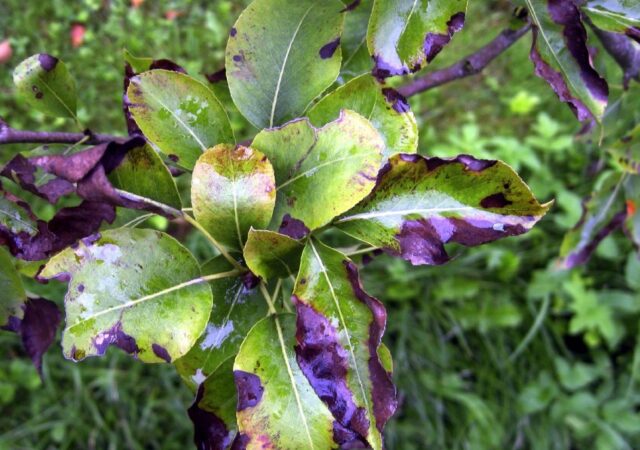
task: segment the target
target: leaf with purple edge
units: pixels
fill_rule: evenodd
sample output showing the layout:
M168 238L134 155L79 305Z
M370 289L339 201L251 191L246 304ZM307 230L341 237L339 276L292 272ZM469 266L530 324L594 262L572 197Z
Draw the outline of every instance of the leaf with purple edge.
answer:
M188 414L194 426L194 442L197 449L216 450L226 450L230 448L237 433L236 415L237 397L233 374L234 356L226 360L198 387L194 402L188 410Z
M347 109L355 112L368 119L379 132L385 142L384 156L385 160L394 153L416 153L418 144L418 130L415 116L411 111L407 100L392 88L384 87L368 74L353 79L325 96L308 111L307 115L314 126L320 127L338 118L342 109Z
M0 329L7 329L15 331L17 324L24 316L25 304L27 300L27 295L21 278L10 255L4 248L0 247L0 291L2 295L0 299Z
M623 72L622 84L624 89L627 90L632 79L640 82L640 42L635 42L629 37L623 34L606 31L592 25L592 29L596 33L604 48L614 59L618 64Z
M634 0L589 0L581 7L587 14L598 28L608 31L626 35L640 43L640 3Z
M58 117L70 117L76 119L76 85L65 64L57 58L47 54L42 53L31 56L20 63L13 72L13 80L18 93L29 105L46 114Z
M275 126L300 115L312 101L333 83L339 74L341 59L340 39L344 16L341 10L345 7L340 0L298 0L294 2L287 0L255 0L243 11L231 31L226 50L226 73L231 95L240 112L253 124L259 128Z
M301 253L304 247L300 242L286 235L271 231L250 229L243 253L245 261L249 269L256 275L260 277L264 280L268 280L272 278L282 278L293 276L297 271L299 266Z
M367 46L367 28L373 5L373 0L354 0L344 9L345 15L344 30L342 34L341 44L343 59L339 81L346 81L363 74L370 73L373 64Z
M614 231L622 226L626 217L626 210L623 200L623 188L624 174L610 172L605 174L597 183L592 194L582 202L583 213L579 221L565 236L560 249L561 264L566 268L572 268L587 262L602 240Z
M257 323L251 330L241 346L234 365L234 375L238 392L237 419L239 433L237 438L247 449L274 448L281 450L326 450L338 448L338 444L334 440L334 417L316 394L298 365L294 348L296 344L296 320L293 314L270 315Z
M468 0L375 0L368 27L367 38L369 53L373 56L375 63L373 75L380 79L398 75L405 75L416 72L433 60L442 49L463 26Z
M253 325L267 315L267 306L252 278L248 277L230 277L209 282L214 300L209 319L204 332L185 356L175 361L175 366L186 384L195 390L204 380L218 370L225 360L236 355L243 340ZM205 263L201 268L204 275L229 271L233 269L230 263L220 255Z
M277 229L288 220L300 221L306 231L300 234L286 233L281 227L280 231L297 239L312 230L327 224L335 217L351 208L371 191L375 182L375 177L382 158L385 142L370 122L353 112L344 109L338 119L320 128L314 128L307 119L298 119L277 128L264 130L255 137L252 145L264 153L273 162L277 189L276 207L270 228Z
M592 117L601 122L608 100L608 84L593 67L587 44L587 33L583 23L581 12L573 0L525 0L533 23L533 42L530 54L537 75L547 81L562 102L566 102L581 122Z
M354 208L335 221L336 226L351 236L405 259L416 265L426 264L433 265L443 264L450 259L443 244L454 242L467 246L475 246L510 236L520 235L530 230L545 214L552 203L540 204L527 186L509 166L499 161L479 160L467 155L461 155L453 159L429 158L418 155L393 155L379 173L376 186L370 195Z
M242 250L248 232L251 227L264 228L269 224L274 210L276 199L276 187L273 167L265 155L251 147L237 146L226 144L220 144L206 151L195 164L192 180L191 197L195 218L214 238L231 249Z
M65 357L78 361L90 356L102 356L110 345L115 345L145 362L170 362L187 353L204 330L212 307L211 287L201 281L200 267L194 257L172 237L156 231L137 229L115 229L83 240L53 257L39 274L41 279L70 281L65 299L66 325L63 335L62 344Z
M376 450L383 449L383 427L395 411L397 404L393 383L378 354L386 322L386 311L380 302L363 291L356 266L345 255L314 240L309 240L302 255L300 268L293 293L293 299L297 312L297 341L296 352L298 363L311 385L333 414L341 430L340 445L353 449L356 444Z
M21 337L24 348L31 359L38 372L42 375L42 358L55 339L57 328L61 319L61 315L57 306L54 302L41 298L32 298L27 301L24 316L19 325L19 333Z
M182 73L158 69L142 73L132 78L126 93L129 102L128 107L136 123L149 141L156 145L164 154L175 159L178 165L187 169L192 169L200 154L209 148L220 143L235 142L227 114L223 106L210 89L201 82Z

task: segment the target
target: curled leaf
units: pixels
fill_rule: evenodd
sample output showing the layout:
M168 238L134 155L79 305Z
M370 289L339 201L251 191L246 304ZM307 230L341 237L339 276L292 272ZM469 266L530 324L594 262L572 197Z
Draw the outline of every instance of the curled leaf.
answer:
M243 253L247 265L252 272L264 280L268 280L275 277L285 278L293 275L297 272L303 247L301 243L294 239L286 235L271 231L250 229L248 237Z
M374 189L371 194L354 208L336 220L335 224L348 234L394 255L398 255L416 265L425 264L442 264L450 260L443 244L454 242L467 246L475 246L510 236L520 235L528 231L539 221L549 208L551 204L540 204L526 185L510 167L499 161L479 160L467 155L461 155L453 159L427 158L417 155L393 155L380 172Z
M593 67L587 44L587 33L582 21L581 13L573 0L526 0L532 22L533 41L530 56L535 68L536 75L547 81L562 102L566 102L581 122L592 117L601 122L608 100L608 85Z
M611 32L623 34L635 40L640 44L640 4L634 1L622 0L589 0L581 7L585 11L598 28Z

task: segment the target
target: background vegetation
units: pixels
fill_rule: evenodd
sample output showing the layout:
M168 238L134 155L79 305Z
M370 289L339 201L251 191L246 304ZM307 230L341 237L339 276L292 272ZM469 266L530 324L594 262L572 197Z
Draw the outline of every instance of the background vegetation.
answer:
M388 449L640 449L640 331L640 261L630 243L619 233L607 238L587 266L563 271L556 263L563 236L580 218L582 198L590 192L596 180L589 171L601 156L595 143L575 136L581 126L541 79L535 78L528 56L530 38L524 38L478 76L447 85L410 99L420 124L422 154L444 156L462 153L504 160L518 170L541 200L554 198L557 203L542 223L526 236L463 252L447 266L415 268L400 260L379 256L362 272L369 292L384 300L389 312L387 343L395 357L395 379L400 391L401 407L387 428ZM124 47L135 55L165 57L180 63L193 75L204 77L222 67L227 33L246 1L54 0L43 2L4 0L0 4L0 40L9 39L14 56L0 67L0 112L15 128L72 129L70 122L49 120L12 100L11 69L25 57L43 51L62 57L76 77L80 101L79 118L84 126L100 132L122 134L126 127L120 110ZM193 432L185 411L192 398L171 366L139 364L113 348L107 357L76 364L65 361L55 346L45 357L43 382L22 354L16 335L0 332L0 350L10 361L0 368L0 449L101 449L186 448ZM447 65L491 39L508 22L512 7L509 1L470 2L466 27L436 60L434 67ZM616 116L616 106L640 101L638 83L623 95L618 68L598 67L612 79L611 122L623 120ZM30 285L30 289L61 303L63 291L53 284L46 286ZM234 127L250 137L253 131L236 113ZM189 246L198 253L204 243L189 237ZM78 25L85 30L79 43ZM626 121L639 120L627 113Z

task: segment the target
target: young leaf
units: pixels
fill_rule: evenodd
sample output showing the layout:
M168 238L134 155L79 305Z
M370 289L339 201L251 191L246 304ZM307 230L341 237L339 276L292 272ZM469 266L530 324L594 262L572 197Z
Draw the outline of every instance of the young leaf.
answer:
M255 137L252 145L267 155L274 165L277 189L276 209L271 224L282 232L296 238L304 236L309 231L327 224L333 218L351 208L371 191L382 156L384 143L380 135L372 125L358 114L344 110L338 119L321 128L314 128L307 119L296 120L278 128L264 130Z
M338 443L347 448L369 448L379 450L383 448L382 429L396 408L395 388L378 355L378 351L386 324L386 313L382 303L364 292L361 286L356 266L341 253L310 239L304 250L293 296L297 312L297 339L296 354L299 365L315 391L333 414L345 439Z
M395 153L415 153L418 145L418 132L416 120L405 98L391 88L384 88L371 76L367 74L356 78L327 95L312 107L307 114L312 124L317 127L322 126L338 118L342 109L351 110L367 118L380 133L385 142L385 148L384 153L385 159Z
M194 425L194 443L198 449L217 450L225 450L229 449L237 432L236 415L237 397L233 373L234 358L230 357L226 360L198 387L195 401L188 410L188 414Z
M236 355L240 345L252 326L267 314L267 305L251 279L245 279L238 277L231 277L209 282L212 290L214 301L210 316L204 332L186 355L174 362L179 373L185 382L195 390L207 377L212 377L214 373L218 371L225 360ZM230 271L234 268L223 256L217 256L205 264L202 268L203 275Z
M184 168L191 169L202 152L215 145L224 142L234 142L234 138L226 112L217 98L204 84L184 74L165 70L152 70L131 78L127 94L129 102L129 109L135 121L146 137L162 151Z
M392 254L400 256L415 265L426 264L442 264L450 260L443 244L452 241L466 246L474 246L506 237L524 234L549 210L550 204L540 205L527 186L510 167L499 161L479 160L467 155L460 155L454 159L428 158L417 155L393 155L380 172L375 188L367 198L335 222L339 228L356 238L381 248Z
M582 216L576 225L565 236L561 246L560 254L564 268L571 268L586 263L601 241L618 228L622 226L626 217L626 209L623 203L621 176L619 173L611 172L606 175L596 187L592 195L583 201L583 211Z
M264 154L250 147L221 144L205 152L197 161L193 172L191 196L194 214L197 220L215 238L227 247L241 251L250 227L264 228L268 225L273 213L276 197L274 172L270 162Z
M245 9L232 29L226 51L226 72L230 91L235 104L243 115L258 128L273 127L298 116L306 109L310 102L331 85L338 76L341 62L340 37L344 15L340 12L344 7L339 0L298 0L294 2L286 0L255 0Z
M239 433L236 439L242 448L276 448L280 450L297 450L301 449L318 450L336 449L338 445L334 440L334 428L335 422L330 412L314 391L298 365L294 351L296 343L296 324L294 315L272 315L258 322L251 330L241 346L234 365L234 376L238 393L237 418Z
M340 74L340 78L345 81L363 74L370 73L373 64L367 46L367 28L374 0L358 0L350 3L345 9L346 14L345 19L341 42L343 61Z
M76 118L76 86L64 63L57 58L43 53L34 55L21 62L16 68L13 74L13 80L19 94L26 100L29 105L46 114L58 117L67 117Z
M102 356L110 345L114 345L146 362L170 362L187 353L205 328L212 304L211 287L200 282L200 269L194 257L172 237L156 231L136 229L115 229L80 241L77 246L68 248L51 259L40 274L40 278L70 281L65 299L66 321L62 344L65 356L76 361L92 356Z
M427 63L431 62L435 57L450 40L455 33L461 30L464 24L467 0L375 0L368 27L367 36L368 48L376 63L372 73L378 78L382 79L392 76L409 74L417 71Z
M282 278L292 276L297 272L303 247L301 243L291 237L272 231L251 229L248 234L248 238L243 251L245 261L250 270L256 275L265 280L277 277Z
M573 0L525 0L533 23L533 42L530 57L535 67L536 75L546 80L556 93L561 101L567 103L581 122L592 117L600 122L607 104L608 88L606 81L599 75L592 65L587 44L587 35L580 12Z
M627 35L640 43L640 3L634 1L616 0L589 0L581 7L583 9L598 28L608 31Z
M168 169L158 154L146 143L138 147L135 147L127 153L121 163L108 175L108 179L115 188L135 194L139 196L174 208L178 210L182 208L181 200L175 182Z
M16 330L20 322L24 316L24 310L27 299L27 295L20 276L9 254L4 248L0 247L0 291L2 295L0 298L0 329Z

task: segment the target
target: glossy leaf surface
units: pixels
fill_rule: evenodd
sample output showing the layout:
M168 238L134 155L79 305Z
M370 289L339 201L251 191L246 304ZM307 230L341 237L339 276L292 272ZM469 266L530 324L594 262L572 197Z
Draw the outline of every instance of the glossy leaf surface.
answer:
M67 117L76 118L76 85L64 63L57 58L47 54L42 53L31 56L18 65L13 74L13 80L19 94L26 100L29 105L46 114L58 117Z
M347 109L355 112L368 119L380 133L385 142L385 159L395 153L413 153L417 150L418 140L418 132L416 120L405 98L391 88L384 88L371 76L367 74L356 78L327 95L317 103L308 111L307 115L314 126L320 127L338 118L342 109Z
M307 119L296 120L278 128L264 130L255 137L252 145L267 155L274 165L277 189L276 209L272 222L272 227L279 228L284 218L291 218L303 224L298 227L303 232L284 232L295 238L299 238L307 232L326 224L333 218L352 207L369 193L373 186L384 148L384 143L379 133L368 121L356 113L344 111L338 119L317 130Z
M581 8L587 13L596 26L607 31L624 34L640 42L640 3L634 0L589 0Z
M298 365L294 348L296 344L296 320L294 315L271 315L254 326L240 348L234 364L234 374L238 394L237 417L239 432L238 440L248 449L269 448L284 450L294 450L305 449L326 450L338 448L333 438L334 419L328 409L316 394Z
M344 16L340 11L345 7L339 0L300 0L293 2L286 0L255 0L243 12L231 31L226 51L226 71L229 88L235 104L243 115L258 128L272 127L299 116L311 102L334 82L339 73L341 60L340 37Z
M384 78L416 72L427 63L431 62L435 57L450 40L455 33L461 30L464 24L467 0L375 0L369 23L367 40L369 52L373 57L375 62L374 75L379 78Z
M168 169L158 154L149 145L145 144L128 151L123 160L108 177L114 187L177 209L183 208L175 182Z
M345 15L344 30L342 34L341 43L343 60L341 70L341 79L345 81L363 74L371 72L373 64L367 45L367 28L374 0L364 0L360 1L353 1L346 8Z
M243 252L246 264L253 273L264 280L268 280L275 277L283 278L290 276L294 276L298 268L303 247L301 243L291 237L276 232L265 230L255 230L253 229L249 231L248 239Z
M506 237L526 233L546 212L551 204L540 205L527 186L510 167L499 161L479 160L467 155L461 155L454 159L428 158L417 155L399 155L393 156L379 174L376 186L372 193L358 205L336 221L337 226L352 236L399 256L415 264L443 264L450 259L443 245L448 242L455 242L467 246L474 246Z
M177 162L180 166L191 169L202 152L218 143L235 142L227 115L222 105L212 92L202 83L184 74L165 70L152 70L131 78L127 94L129 102L128 107L135 121L146 137L164 153Z
M530 56L535 68L536 75L546 80L562 101L567 103L580 121L593 117L600 122L607 104L608 87L606 82L593 67L587 44L587 33L582 21L580 10L572 0L526 0L527 5L533 25L533 43Z
M250 280L246 280L241 277L230 277L209 282L213 295L214 301L206 328L195 344L186 355L175 361L175 366L185 382L195 390L204 380L218 370L226 359L235 356L242 342L253 325L267 315L267 305L256 286ZM218 256L203 265L202 271L205 275L230 271L234 268L224 257Z
M378 351L386 323L386 313L381 303L364 292L361 287L356 266L343 254L311 239L304 250L293 296L297 311L297 340L296 353L300 367L316 392L327 405L340 425L342 440L338 443L347 448L383 448L383 427L396 408L395 388L378 355Z
M261 152L249 147L222 144L206 151L198 160L193 171L191 197L195 217L218 241L232 249L242 250L248 232L251 227L264 228L269 224L275 207L276 191L273 167L265 155Z
M22 281L9 254L4 248L0 247L0 291L2 294L0 298L0 328L14 329L18 321L23 320L25 304L27 297Z
M40 275L44 279L55 278L70 281L65 300L66 322L62 343L65 357L78 361L90 356L99 356L104 354L108 346L114 345L146 362L169 362L185 354L204 330L212 305L211 289L207 284L190 282L201 277L200 268L191 254L170 236L156 231L136 229L118 229L104 232L99 236L84 239L74 248L68 248L51 259Z

